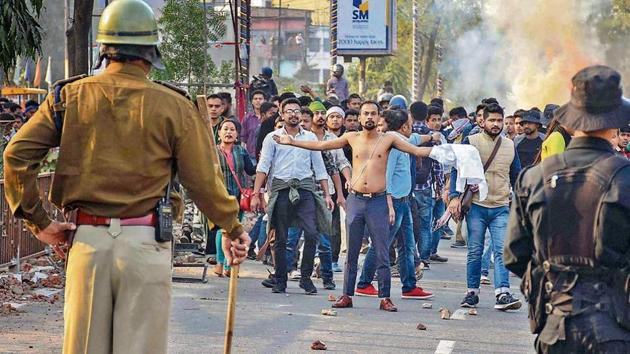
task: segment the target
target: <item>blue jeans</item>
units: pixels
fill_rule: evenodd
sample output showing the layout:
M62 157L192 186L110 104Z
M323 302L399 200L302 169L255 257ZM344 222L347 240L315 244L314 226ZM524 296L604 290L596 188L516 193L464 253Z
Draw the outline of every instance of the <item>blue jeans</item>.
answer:
M444 201L441 199L434 199L433 218L431 225L431 229L433 230L433 225L444 213L446 209ZM438 245L441 239L441 235L443 232L444 226L448 227L446 223L443 227L432 232L432 239L431 254L437 254Z
M216 231L215 243L216 249L216 259L218 264L222 264L224 269L227 270L231 268L229 264L227 264L225 255L222 248L222 229L220 229ZM242 223L244 213L241 210L238 215L239 221L241 221Z
M491 252L492 246L492 242L493 241L489 240L485 242L484 243L484 248L482 256L482 260L481 273L483 275L488 276L490 267L492 250Z
M390 224L388 244L390 247L394 239L398 239L397 247L398 255L397 259L402 283L403 283L402 292L412 291L416 286L414 260L415 240L413 234L413 228L411 211L411 207L409 201L403 201L399 199L393 199L393 205L395 213L395 221L393 225ZM364 288L371 284L376 272L376 253L371 245L365 257L362 271L357 288Z
M350 193L347 200L346 228L347 232L347 256L344 271L344 278L343 295L353 296L355 289L359 255L366 226L373 246L375 250L377 264L376 268L379 290L379 297L389 297L391 285L391 273L389 261L389 239L388 207L385 194L368 198Z
M266 241L266 231L267 221L263 220L264 214L260 214L250 232L251 241L250 248L254 248L255 244L257 244L260 250Z
M327 281L333 279L332 262L332 253L331 240L329 236L325 234L320 234L317 248L320 261L320 270L322 279ZM286 253L286 258L290 269L293 265L297 246L302 235L302 229L293 227L290 227L288 233Z
M433 218L433 212L435 204L435 200L432 196L431 188L420 191L414 191L415 198L418 206L418 216L420 224L420 240L418 244L418 249L421 261L428 262L433 248L434 242L437 249L437 244L434 239L434 233L432 232ZM439 233L435 232L438 236L438 242L439 240Z
M490 232L492 250L495 262L494 271L494 284L496 293L508 292L509 286L509 274L503 262L503 250L507 227L507 223L509 215L509 210L508 206L504 206L495 208L488 208L480 206L476 204L472 204L472 206L466 217L468 234L467 275L467 286L469 290L475 289L479 289L480 283L482 256L486 231L488 228Z

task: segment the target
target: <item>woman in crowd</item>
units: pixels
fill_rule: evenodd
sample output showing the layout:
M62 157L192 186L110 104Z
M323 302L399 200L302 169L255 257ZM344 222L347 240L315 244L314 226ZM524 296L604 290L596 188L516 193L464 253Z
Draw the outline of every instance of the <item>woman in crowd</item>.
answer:
M554 118L549 125L547 129L547 135L543 142L539 157L536 158L535 164L550 156L564 152L569 143L574 132L572 129L568 129L560 125L558 121Z
M220 142L217 149L225 185L229 194L234 196L240 201L242 189L247 188L247 180L245 174L254 175L256 171L254 166L246 150L240 145L235 144L239 138L239 126L231 119L227 119L219 124L219 136ZM223 276L230 277L230 267L226 264L224 255L221 246L222 229L216 234L217 264L214 269L214 273L220 277ZM239 216L242 221L243 211L241 211Z

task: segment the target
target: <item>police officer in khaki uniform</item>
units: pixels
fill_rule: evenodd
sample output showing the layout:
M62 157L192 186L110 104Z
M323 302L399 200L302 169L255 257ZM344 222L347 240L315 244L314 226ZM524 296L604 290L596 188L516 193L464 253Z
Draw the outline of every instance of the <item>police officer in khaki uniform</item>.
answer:
M617 130L630 125L630 102L622 98L621 75L607 66L591 66L574 75L571 101L554 112L561 126L576 130L574 136L564 153L548 157L541 163L522 172L514 188L514 197L504 255L506 268L523 278L522 289L529 304L530 325L533 333L537 334L536 347L538 353L630 353L630 161L615 155L611 141Z
M96 39L100 44L101 60L108 63L103 73L68 83L60 90L62 102L57 104L51 94L31 119L14 137L4 153L6 197L15 216L23 219L39 240L53 246L66 242L66 230L77 230L68 258L64 316L65 320L64 353L166 353L171 295L171 242L156 242L156 204L164 196L175 171L191 198L208 218L226 230L223 247L231 264L237 264L244 259L250 241L238 220L239 204L226 191L206 123L189 99L177 92L147 79L151 66L161 68L156 20L150 7L141 0L116 0L103 11ZM49 198L59 208L78 209L77 225L52 221L39 198L37 175L42 160L50 148L60 146L59 158ZM64 109L63 124L57 127L54 112ZM176 199L176 209L182 210L181 200Z

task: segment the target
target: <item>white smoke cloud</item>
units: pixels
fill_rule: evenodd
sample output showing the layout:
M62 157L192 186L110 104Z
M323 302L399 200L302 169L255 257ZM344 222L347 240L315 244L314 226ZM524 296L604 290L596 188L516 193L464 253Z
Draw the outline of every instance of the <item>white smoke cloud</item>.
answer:
M449 83L444 94L455 103L471 108L483 97L495 97L510 111L519 108L543 107L548 103L562 104L568 101L570 93L570 79L579 70L588 65L605 62L603 47L599 42L594 29L585 25L588 16L598 10L605 1L587 0L487 0L482 7L482 20L479 25L467 31L449 46L442 67Z

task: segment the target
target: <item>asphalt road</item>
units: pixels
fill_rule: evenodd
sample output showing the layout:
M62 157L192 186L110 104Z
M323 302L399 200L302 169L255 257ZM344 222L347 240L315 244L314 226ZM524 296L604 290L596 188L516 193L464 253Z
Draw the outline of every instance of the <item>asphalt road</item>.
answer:
M502 312L493 309L494 295L492 286L483 285L477 316L469 316L467 310L457 311L465 293L465 249L450 249L450 241L441 241L440 254L449 258L446 264L432 264L431 271L426 271L420 285L436 295L431 301L401 299L400 281L396 278L392 283L392 300L399 308L399 313L387 313L378 309L378 298L354 297L354 309L339 309L336 317L321 316L321 310L329 308L328 294L341 295L342 273L335 273L338 290L324 291L320 280L315 281L319 293L313 297L305 295L296 282L289 282L288 295L273 294L259 283L267 274L266 267L257 262L248 262L240 274L233 353L310 353L311 343L318 339L326 343L329 352L351 353L533 353L533 337L529 332L525 306L518 311ZM175 283L170 348L171 353L218 353L222 351L228 279L211 276L208 284ZM457 319L441 320L439 310L442 306L451 310ZM521 297L518 291L519 279L511 277L512 289ZM426 332L415 329L419 322L427 327ZM422 309L422 303L432 303L432 309Z
M477 316L469 316L466 311L456 312L465 292L465 250L449 248L450 241L441 241L440 254L450 258L447 264L434 264L421 281L421 286L435 293L435 298L431 301L400 299L400 282L395 278L392 283L392 299L399 309L399 313L388 313L378 310L378 298L354 297L354 309L340 309L336 317L321 316L321 310L330 308L328 294L341 295L342 272L334 274L339 290L327 291L322 289L320 280L314 280L319 292L316 296L306 296L296 282L289 282L288 295L274 294L259 284L267 275L266 267L260 263L248 261L243 267L238 284L237 312L233 353L310 353L311 343L318 339L326 343L329 352L352 353L533 353L533 336L529 333L525 307L515 312L504 313L493 309L494 299L492 286L483 286ZM174 282L169 353L193 354L198 353L222 353L228 279L211 275L207 284ZM23 308L23 313L0 318L0 353L61 353L63 331L62 304L32 303ZM176 273L191 276L200 276L201 268L178 268ZM441 320L438 310L444 306L454 313L452 320ZM513 290L518 293L518 278L511 278ZM422 309L422 303L432 303L432 309ZM426 331L416 330L419 322L427 327Z

